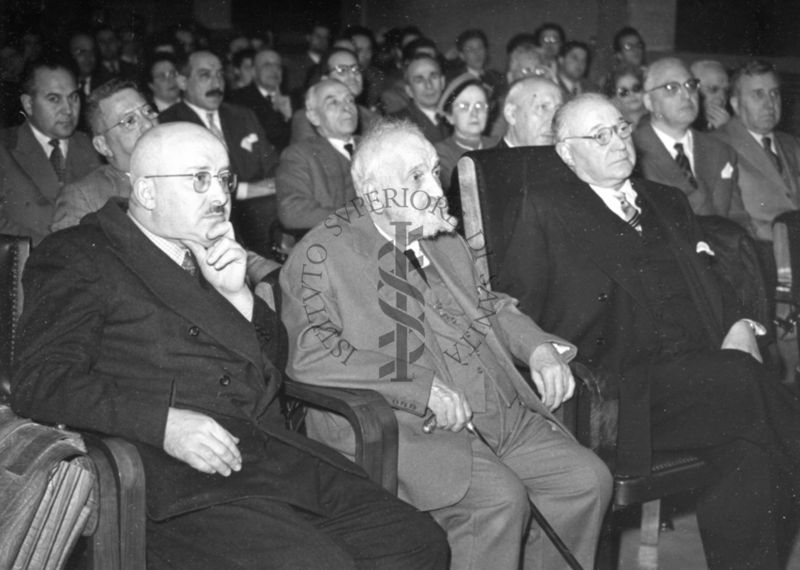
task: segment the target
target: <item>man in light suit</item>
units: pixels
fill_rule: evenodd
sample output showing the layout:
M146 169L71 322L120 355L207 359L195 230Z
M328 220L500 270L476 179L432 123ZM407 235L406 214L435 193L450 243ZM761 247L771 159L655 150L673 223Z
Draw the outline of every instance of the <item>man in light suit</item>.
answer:
M353 177L359 195L310 231L294 249L282 271L283 319L290 336L289 374L296 380L314 384L368 388L380 392L394 409L399 425L399 496L432 515L447 531L452 553L451 568L502 569L563 567L563 560L535 523L529 528L529 497L539 508L585 568L592 568L600 524L610 497L610 476L604 464L569 435L550 412L573 394L574 382L566 363L575 356L572 345L545 332L516 309L514 299L488 290L466 242L456 234L438 178L436 151L415 125L383 122L363 139L354 160ZM313 414L308 417L310 431L344 453L353 454L353 433L345 424L328 415ZM528 363L541 400L515 367L514 362ZM438 428L427 434L425 426Z
M48 233L56 198L61 187L85 175L101 164L99 158L85 134L76 131L80 110L80 99L74 75L67 67L55 62L41 61L29 67L24 79L21 102L28 120L21 125L0 133L0 141L8 151L6 158L13 166L2 169L0 191L0 232L30 236L36 244Z
M24 279L26 302L20 326L18 357L12 383L12 405L18 413L40 420L131 439L141 454L147 476L147 568L349 568L445 568L447 554L443 535L432 521L366 479L362 471L336 453L285 428L276 397L281 385L286 335L276 314L249 290L245 281L245 251L235 242L228 218L235 179L225 147L218 138L197 125L181 123L158 126L141 136L131 159L132 193L129 201L111 201L82 223L45 239L28 261Z
M719 215L733 220L754 233L742 201L741 192L737 183L738 174L736 152L715 139L690 127L699 113L698 81L680 59L669 57L655 61L646 69L644 104L650 113L649 120L640 125L634 132L633 139L638 157L637 166L642 177L659 183L678 188L685 193L695 215Z
M334 79L324 79L308 89L306 100L306 115L319 134L291 145L282 154L276 180L280 221L286 229L299 234L313 227L355 195L350 170L350 160L355 148L356 141L353 135L358 123L358 113L354 97L348 87Z
M159 114L160 123L184 121L204 126L221 138L227 146L233 169L239 180L232 216L235 227L248 247L264 255L269 254L271 248L270 227L277 218L274 175L278 160L278 154L267 138L255 114L251 110L224 102L224 78L221 60L209 51L198 51L191 54L179 67L178 84L183 94L183 100Z
M617 473L638 475L650 473L651 450L695 450L712 465L715 477L698 498L697 514L709 569L778 569L777 526L780 516L797 509L784 494L795 488L800 470L800 408L797 397L776 380L762 364L754 335L765 330L743 313L734 293L715 277L712 250L704 240L684 194L679 190L630 176L635 162L630 126L606 97L588 94L565 104L555 116L556 147L548 185L527 187L498 280L498 289L520 298L520 309L546 328L577 344L580 362L594 369L599 378L608 379L607 391L619 400L619 432L615 464Z
M744 66L736 72L732 80L733 91L730 102L736 116L715 131L714 135L727 144L739 155L739 182L745 207L755 228L757 239L772 242L772 222L779 213L799 208L800 199L800 141L792 135L776 130L781 117L781 97L779 76L772 66L764 62L754 61Z

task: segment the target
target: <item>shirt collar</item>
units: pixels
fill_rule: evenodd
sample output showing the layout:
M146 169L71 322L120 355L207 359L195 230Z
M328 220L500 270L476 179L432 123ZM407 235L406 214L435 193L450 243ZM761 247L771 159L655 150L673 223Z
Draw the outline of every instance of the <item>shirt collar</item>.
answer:
M208 122L208 114L213 113L216 125L219 129L223 129L220 121L218 109L213 111L208 110L197 106L184 99L184 103L198 115L205 126L210 129L212 127Z
M129 218L156 247L164 253L178 265L182 266L185 257L185 253L190 250L175 242L159 236L153 233L146 228L133 216L129 210L127 214Z
M408 244L404 251L413 251L419 262L421 267L426 267L430 263L428 259L423 253L418 238ZM393 238L389 236L373 221L373 225L381 236L389 242L393 244L397 249L401 249Z
M52 139L40 131L28 120L28 123L35 138L44 151L46 156L49 157L54 148L48 143ZM64 158L66 160L69 144L69 139L59 139L59 147Z
M678 154L674 147L676 143L682 144L685 152L690 161L693 161L693 137L691 129L688 129L687 131L681 139L675 139L652 124L654 132L673 158Z
M774 131L766 134L760 134L755 132L748 129L748 131L753 138L757 141L760 146L763 146L763 137L769 137L771 141L773 151L776 149L775 142Z
M268 96L272 97L273 99L278 96L280 95L280 93L278 89L274 90L271 91L266 89L254 82L258 90L262 96L266 98Z
M351 156L345 148L345 144L351 144L355 147L353 138L346 140L335 138L326 138L326 139L337 151L348 159L348 161L351 160Z
M634 207L637 211L641 212L641 208L636 205L637 192L633 189L630 179L626 179L622 186L618 189L600 187L595 185L590 184L591 189L601 198L607 207L620 217L624 219L624 214L619 200L616 195L620 192L625 196L626 201Z

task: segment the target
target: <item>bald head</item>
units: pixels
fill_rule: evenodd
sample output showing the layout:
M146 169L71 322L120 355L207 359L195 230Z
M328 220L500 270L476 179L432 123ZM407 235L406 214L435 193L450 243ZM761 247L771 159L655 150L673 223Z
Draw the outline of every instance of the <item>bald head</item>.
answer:
M563 104L563 96L561 88L548 79L540 77L527 77L512 84L506 99L503 112L509 127L506 138L512 146L538 146L552 144L552 134L551 125L554 113Z
M227 156L227 150L221 141L207 129L196 124L183 122L174 122L157 126L141 136L134 148L131 158L131 177L133 184L142 176L165 173L175 161L188 158L196 147L207 147Z
M711 60L703 60L692 63L691 70L692 74L700 81L700 91L703 97L703 102L704 106L708 106L715 105L724 109L728 102L728 98L730 90L730 80L726 69L720 62Z

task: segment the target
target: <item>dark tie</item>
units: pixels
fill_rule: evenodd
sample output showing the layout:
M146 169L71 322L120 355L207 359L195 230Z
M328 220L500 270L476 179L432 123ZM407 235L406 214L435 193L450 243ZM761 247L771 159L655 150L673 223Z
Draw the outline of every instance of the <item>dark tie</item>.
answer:
M427 278L418 257L416 255L412 249L408 249L404 251L404 256L408 259L411 265L417 272L427 284L428 282Z
M183 260L181 264L182 269L188 272L192 277L196 277L198 274L198 267L194 257L191 252L187 250L185 253Z
M680 143L675 143L674 148L677 154L675 160L678 165L684 173L692 187L696 189L698 185L691 168L691 166L688 158L684 151L683 145Z
M344 145L344 149L346 150L350 157L352 157L354 153L354 145L351 143L347 143Z
M268 93L265 98L266 100L266 102L269 108L273 108L273 100L272 95Z
M64 184L65 173L64 156L62 153L60 146L60 141L57 139L52 139L48 142L53 148L50 154L49 160L52 165L57 176L60 184Z
M775 165L779 173L783 175L783 169L782 164L780 158L777 153L773 151L771 137L765 136L762 139L762 144L768 155L772 161Z

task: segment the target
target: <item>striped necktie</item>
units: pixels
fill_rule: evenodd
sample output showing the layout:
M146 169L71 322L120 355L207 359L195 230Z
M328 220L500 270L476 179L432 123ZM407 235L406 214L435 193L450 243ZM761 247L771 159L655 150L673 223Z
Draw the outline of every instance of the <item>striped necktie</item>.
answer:
M641 215L637 208L630 203L622 191L615 191L614 194L615 198L619 201L623 215L623 219L633 228L640 234L642 230L641 225Z
M679 143L675 143L674 148L677 153L675 159L676 162L687 178L691 186L696 189L698 185L697 181L692 171L691 165L687 155L685 154L683 144Z
M49 157L49 160L53 167L60 184L63 184L65 179L65 163L64 156L61 150L59 139L54 139L49 140L49 145L53 147Z
M220 140L224 142L224 136L220 128L217 124L215 118L215 112L208 112L207 115L209 130Z

